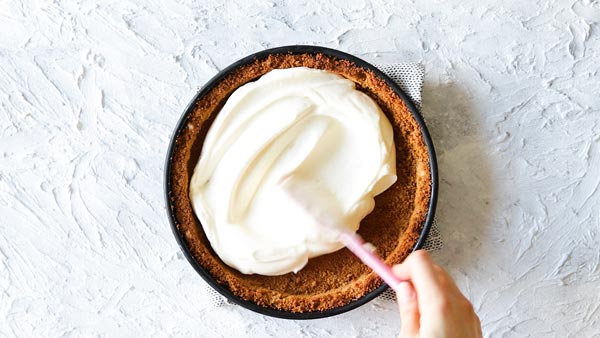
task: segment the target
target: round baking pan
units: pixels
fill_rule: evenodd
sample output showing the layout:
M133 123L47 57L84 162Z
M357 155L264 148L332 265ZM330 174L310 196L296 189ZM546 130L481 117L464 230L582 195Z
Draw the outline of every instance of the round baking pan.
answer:
M194 111L197 102L204 96L228 74L239 67L267 57L273 54L321 54L349 61L360 67L370 70L377 76L385 81L388 86L397 93L407 106L419 127L425 144L428 150L431 179L431 195L425 220L422 230L413 250L419 250L423 245L433 222L437 199L438 185L437 161L432 141L422 117L411 100L393 80L373 65L354 56L337 50L318 46L294 45L264 50L248 56L234 63L217 74L202 87L189 104L181 117L171 138L166 158L165 173L165 199L169 219L175 238L188 261L205 281L218 292L232 302L259 313L275 317L289 319L314 319L337 315L359 307L375 298L388 288L385 283L362 297L343 306L323 311L296 313L260 306L250 301L245 300L235 295L226 287L220 284L195 260L183 238L176 226L174 210L169 197L171 189L170 177L171 173L171 162L176 138L185 127L188 116Z

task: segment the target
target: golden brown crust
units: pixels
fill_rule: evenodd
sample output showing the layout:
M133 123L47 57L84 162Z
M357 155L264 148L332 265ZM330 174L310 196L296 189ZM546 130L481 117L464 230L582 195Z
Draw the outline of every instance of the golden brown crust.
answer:
M262 306L293 312L322 311L342 306L363 296L381 285L381 280L346 249L312 259L301 271L280 276L245 275L225 265L211 249L200 224L191 207L188 190L191 175L200 155L201 146L210 125L226 99L236 88L263 75L272 69L304 66L337 73L355 82L358 88L376 100L393 125L396 154L398 181L389 189L377 197L374 211L364 219L358 232L368 241L376 246L379 254L390 264L399 263L409 254L417 241L426 217L431 194L431 179L428 153L418 125L402 100L384 81L368 70L357 66L350 62L321 54L277 54L241 67L229 74L200 100L176 139L173 151L170 182L172 189L169 195L175 215L177 228L183 236L184 243L197 261L211 276L238 296Z

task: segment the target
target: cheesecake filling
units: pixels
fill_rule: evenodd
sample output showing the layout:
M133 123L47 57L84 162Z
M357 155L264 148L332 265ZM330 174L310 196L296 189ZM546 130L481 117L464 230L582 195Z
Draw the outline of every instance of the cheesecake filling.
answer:
M324 198L342 212L339 226L356 232L362 219L374 209L374 196L383 192L396 181L394 144L391 124L376 103L368 96L355 88L354 82L331 72L301 67L272 70L256 81L242 86L232 93L210 127L190 183L190 198L195 212L213 249L225 264L245 274L278 275L301 270L307 263L309 258L337 251L344 246L337 240L337 232L322 226L296 201L286 191L280 182L291 179L297 184L309 184L322 202Z

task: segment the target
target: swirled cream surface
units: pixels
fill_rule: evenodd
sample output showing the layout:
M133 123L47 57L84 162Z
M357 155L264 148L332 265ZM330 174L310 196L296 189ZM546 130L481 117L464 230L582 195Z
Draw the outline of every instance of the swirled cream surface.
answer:
M344 246L338 241L336 232L320 225L304 207L292 199L281 184L283 180L310 185L320 201L325 198L341 212L340 226L356 232L361 220L374 209L374 196L384 191L395 182L395 151L391 125L376 103L365 94L355 89L353 82L334 73L308 68L291 68L271 71L260 78L239 88L231 95L214 121L207 135L190 183L190 196L194 210L214 250L225 263L245 274L279 275L300 270L306 265L309 258L339 250Z

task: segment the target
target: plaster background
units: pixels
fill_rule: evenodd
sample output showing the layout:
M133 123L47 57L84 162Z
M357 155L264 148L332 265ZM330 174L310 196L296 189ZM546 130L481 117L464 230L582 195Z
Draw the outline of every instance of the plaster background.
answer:
M600 337L600 72L600 3L596 1L364 1L277 1L273 2L169 1L0 1L0 325L0 337L396 337L400 324L395 304L377 300L355 311L331 318L311 321L288 321L261 316L232 305L209 310L200 279L180 253L167 222L163 200L163 165L169 137L180 115L199 87L219 70L251 52L286 44L315 44L341 49L374 63L421 62L427 67L422 107L438 152L441 188L437 215L446 246L435 259L445 265L471 300L482 321L485 337Z

